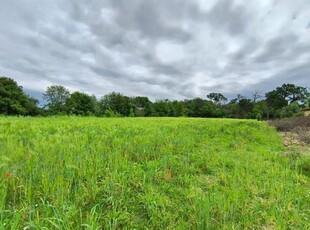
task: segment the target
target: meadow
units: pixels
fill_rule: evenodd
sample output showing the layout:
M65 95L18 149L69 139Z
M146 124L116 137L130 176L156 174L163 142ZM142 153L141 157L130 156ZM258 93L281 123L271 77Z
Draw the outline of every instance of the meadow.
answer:
M308 173L302 166L302 160L297 151L286 155L280 135L266 123L252 120L209 119L179 118L94 118L64 117L34 118L0 117L0 229L239 229L310 229L310 178Z

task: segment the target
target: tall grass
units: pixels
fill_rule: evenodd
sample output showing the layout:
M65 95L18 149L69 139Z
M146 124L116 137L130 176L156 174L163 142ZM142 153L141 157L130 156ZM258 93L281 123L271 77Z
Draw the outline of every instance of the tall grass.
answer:
M0 229L7 229L198 229L310 229L310 179L302 170L297 161L283 156L281 139L274 129L261 122L241 120L172 118L82 118L72 117L50 118L8 118L2 117L0 123Z

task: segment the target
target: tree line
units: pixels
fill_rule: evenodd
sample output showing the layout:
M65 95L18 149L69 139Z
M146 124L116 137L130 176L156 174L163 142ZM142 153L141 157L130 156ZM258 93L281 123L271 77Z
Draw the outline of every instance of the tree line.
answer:
M207 95L205 99L201 98L188 99L180 101L165 99L157 100L153 102L147 97L141 96L133 97L129 97L118 92L112 92L98 99L93 95L89 95L83 92L77 92L70 93L68 89L61 85L55 85L49 86L43 94L43 98L47 103L42 107L38 107L38 100L31 97L23 91L23 87L18 85L16 81L7 77L0 77L0 114L5 115L39 116L62 115L94 116L103 117L204 117L227 118L264 119L290 117L300 114L303 108L310 106L310 92L306 87L298 86L291 84L284 84L269 92L263 95L257 91L253 92L252 98L248 98L239 94L233 99L229 101L223 94L214 92Z

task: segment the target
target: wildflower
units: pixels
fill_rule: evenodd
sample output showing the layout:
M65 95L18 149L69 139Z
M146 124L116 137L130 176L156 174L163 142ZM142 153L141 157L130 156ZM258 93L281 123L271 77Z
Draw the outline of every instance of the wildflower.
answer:
M30 158L30 154L28 152L25 156L26 158Z
M5 173L4 178L6 179L10 177L12 175L9 173Z

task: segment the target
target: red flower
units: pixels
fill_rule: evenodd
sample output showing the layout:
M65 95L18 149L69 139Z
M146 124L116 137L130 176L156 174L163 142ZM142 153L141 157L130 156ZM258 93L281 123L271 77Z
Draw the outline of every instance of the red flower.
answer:
M25 156L26 158L30 158L30 154L28 152Z
M9 173L5 173L4 178L6 179L10 177L12 175Z

